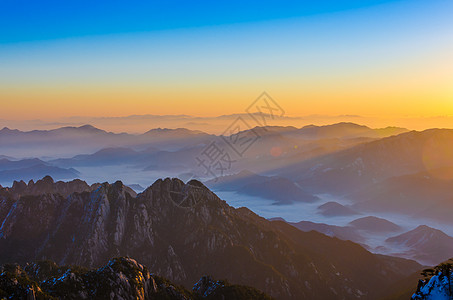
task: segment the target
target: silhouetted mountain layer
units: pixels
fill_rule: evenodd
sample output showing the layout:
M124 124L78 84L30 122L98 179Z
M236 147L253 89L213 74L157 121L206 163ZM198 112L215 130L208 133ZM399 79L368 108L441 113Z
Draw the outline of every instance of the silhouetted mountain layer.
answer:
M302 161L274 171L278 174L288 178L293 178L303 187L309 188L315 192L329 192L342 195L353 193L392 177L412 174L428 170L441 176L453 175L448 169L442 173L436 172L442 168L453 166L453 158L447 150L453 148L453 130L445 129L431 129L420 132L413 131L358 145L348 149Z
M289 167L302 161L343 150L383 137L376 134L374 129L351 123L340 123L326 126L315 126L313 125L299 129L291 126L273 126L257 127L239 132L237 137L243 137L259 135L259 139L247 151L244 156L250 159L241 160L241 168L252 170L259 173L270 172L272 175L272 170L285 167ZM320 132L319 134L313 133L315 129ZM359 132L355 128L360 128Z
M0 139L2 142L2 154L10 155L16 157L24 156L29 157L32 152L34 157L47 156L55 156L62 157L70 155L77 155L81 153L91 153L104 148L115 147L129 147L138 148L141 150L152 146L167 150L179 149L185 147L206 143L211 139L211 135L197 131L193 131L185 129L158 129L152 130L144 134L137 135L125 133L117 133L107 132L89 125L77 127L66 127L50 130L36 130L26 132L4 128L0 130Z
M130 148L108 148L102 149L92 154L88 154L78 155L71 158L62 158L48 161L53 164L62 167L90 167L113 166L123 167L126 165L136 168L138 172L144 171L165 170L175 169L180 170L197 170L198 166L195 157L202 152L204 146L194 146L172 151L164 151L151 147L144 150L134 150Z
M229 206L198 181L191 181L186 184L177 179L157 180L153 185L137 196L120 182L92 186L82 185L81 189L66 196L58 192L19 196L8 189L2 189L0 195L0 263L16 262L21 264L42 259L51 259L60 264L75 264L87 267L99 267L109 261L112 257L128 255L138 259L156 273L188 287L205 274L210 274L215 278L223 278L233 283L253 286L277 298L284 299L375 299L387 286L420 268L416 262L372 254L356 244L328 237L317 232L303 232L283 222L270 222L256 215L246 208L236 209ZM57 186L47 178L44 183Z
M392 127L373 129L366 126L348 122L342 122L338 123L320 126L314 125L308 125L301 128L297 128L292 126L272 126L256 127L252 129L261 132L265 131L268 133L277 133L284 137L308 140L333 139L346 139L369 138L381 138L408 132L409 130L405 128L396 127Z
M2 140L2 155L9 155L17 157L42 157L46 156L56 158L75 156L75 164L69 165L69 161L61 161L71 168L88 157L78 156L82 153L93 153L105 148L127 148L131 151L140 151L152 147L167 151L176 151L183 148L203 147L215 140L220 143L224 141L220 137L199 131L182 128L173 129L159 128L150 130L143 134L114 133L105 131L88 125L77 127L66 127L50 130L37 130L25 132L6 128L0 130L0 140ZM378 129L371 129L367 127L351 123L339 123L326 126L311 126L298 129L293 127L275 126L256 127L239 132L228 132L223 134L228 138L232 133L234 137L242 137L250 131L254 131L254 136L258 135L258 140L247 150L246 157L251 158L259 157L260 163L254 164L250 161L244 161L242 168L250 168L258 172L266 171L295 163L299 161L348 148L375 139L387 136L386 134L377 133ZM90 158L94 163L94 165L111 164L112 153L105 153L107 162L100 157L96 161L94 156ZM126 158L126 161L117 160L117 164L127 163L132 153L117 153L119 158ZM393 133L403 131L405 130L384 130ZM224 144L225 148L230 147Z
M413 216L415 218L420 218L422 217L434 219L438 221L449 223L453 222L451 215L453 208L453 190L452 188L453 180L446 180L437 178L433 176L428 172L421 172L414 174L406 175L389 178L383 181L362 189L349 195L348 198L352 199L357 203L353 206L360 210L375 212L386 212L401 213Z
M403 252L407 258L414 259L428 265L432 265L437 264L450 258L453 253L453 238L441 231L424 225L421 225L416 228L400 235L386 239L386 242L395 245L400 245L402 248L407 250Z
M320 126L310 125L303 127L295 132L293 134L306 139L321 139L332 138L349 139L361 137L374 138L379 138L386 137L403 133L409 131L404 128L394 127L390 127L378 129L372 129L366 126L353 123L345 122L335 124Z
M393 223L390 223L386 220L373 217L366 217L357 220L346 226L338 226L320 223L316 223L308 221L292 222L286 222L305 232L312 231L316 231L332 237L336 237L343 240L349 240L361 244L367 249L381 250L385 249L386 253L390 253L395 256L415 260L424 265L433 265L446 260L453 255L453 237L449 236L440 230L423 225L404 233L395 236L394 231L401 231L400 227ZM385 234L384 238L388 236L378 247L369 245L367 238L375 238L374 234ZM275 218L271 221L279 220L286 221L280 218Z
M5 159L10 160L14 160L14 158L9 156L1 155L0 154L0 158L1 160Z
M347 206L345 206L337 202L332 201L321 205L318 207L319 213L325 216L348 216L360 214L358 212L354 210Z
M78 171L72 168L61 168L50 164L38 159L27 159L15 161L11 161L6 159L0 159L0 182L7 184L11 183L15 180L37 180L47 175L49 175L57 179L72 179L77 178L80 174Z
M37 158L31 159L13 160L5 158L1 158L3 159L0 159L0 170L2 171L19 169L31 167L37 165L46 165L47 163Z
M270 177L258 175L252 172L246 171L241 171L239 174L224 176L211 180L206 183L209 187L219 191L233 191L242 194L259 197L267 199L274 200L276 204L289 204L295 202L313 202L320 199L319 198L304 191L293 182L288 179L280 177Z
M357 229L372 232L380 233L396 231L401 230L400 226L389 221L385 219L372 216L366 216L368 217L363 217L355 220L349 223L349 225L350 225Z
M354 227L348 226L339 226L331 225L320 223L316 223L308 221L302 221L298 222L287 222L297 228L301 230L306 232L311 231L316 231L331 237L336 237L342 240L349 240L358 243L363 243L364 239L358 231Z
M182 129L154 129L140 136L126 136L123 142L119 136L117 142L110 143L117 146L102 149L92 154L77 155L71 158L60 158L49 162L61 167L67 167L119 165L130 165L138 167L142 170L149 171L172 168L182 172L193 171L199 168L196 157L201 155L206 146L213 142L224 152L229 151L231 160L237 162L233 164L233 169L228 171L236 171L236 165L242 169L249 167L258 172L265 171L298 162L302 160L348 148L367 141L360 139L352 139L344 140L338 139L306 140L300 137L291 138L282 134L288 129L285 127L258 127L253 129L257 139L245 152L242 158L238 158L222 138ZM233 141L237 138L243 138L247 131L237 133L231 140ZM166 150L159 151L158 147Z

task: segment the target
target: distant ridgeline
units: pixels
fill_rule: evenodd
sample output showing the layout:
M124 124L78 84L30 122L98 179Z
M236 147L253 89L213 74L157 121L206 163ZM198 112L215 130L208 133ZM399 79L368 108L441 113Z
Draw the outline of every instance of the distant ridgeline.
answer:
M7 264L0 267L0 299L25 299L30 300L43 299L121 299L128 300L143 299L171 299L178 300L201 299L230 299L245 300L250 299L267 300L272 298L258 290L250 287L238 285L232 285L224 281L216 281L207 276L202 277L194 286L192 290L188 290L182 286L174 284L165 278L151 274L148 269L130 258L122 257L110 260L106 265L98 269L91 270L78 266L59 266L55 263L50 261L42 261L35 263L28 263L23 266L16 264Z
M416 293L413 294L411 300L449 300L453 299L453 259L450 260L437 266L432 269L426 269L421 273L426 279L419 280Z

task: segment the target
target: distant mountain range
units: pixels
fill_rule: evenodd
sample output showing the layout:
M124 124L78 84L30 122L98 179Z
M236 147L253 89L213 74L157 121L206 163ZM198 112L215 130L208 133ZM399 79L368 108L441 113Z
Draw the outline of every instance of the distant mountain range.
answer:
M0 161L0 170L3 171L8 170L12 170L30 167L37 165L45 164L47 163L37 158L31 159L13 160L10 158L1 158Z
M79 178L80 173L73 168L63 168L57 167L38 159L28 159L13 161L4 158L0 160L0 183L4 183L8 184L16 180L37 180L45 176L50 175L58 180Z
M433 265L453 257L453 237L451 237L439 230L423 225L421 225L416 228L400 235L386 239L386 242L390 244L401 246L403 253L406 257L414 259L427 265Z
M71 173L62 174L63 170L49 169L46 173L60 179L74 178L78 167L91 168L105 166L132 167L138 172L147 171L170 171L172 176L192 172L196 178L206 176L196 159L209 144L217 143L223 153L230 151L234 163L226 174L217 174L218 176L236 173L244 169L249 169L257 173L265 173L279 168L290 167L300 162L353 147L405 129L374 129L351 123L340 123L325 126L308 126L301 128L286 126L253 127L254 132L258 134L257 139L241 157L237 156L224 139L235 140L247 135L252 128L226 134L224 138L199 131L182 128L172 129L159 128L150 130L142 134L112 133L87 125L76 127L66 127L50 130L36 130L26 132L4 128L0 131L0 153L8 160L19 160L23 158L38 157L53 167L69 169ZM24 175L21 179L28 178L36 179L38 175L47 175L33 170L34 174L26 174L26 170L21 170ZM4 185L8 180L17 179L16 174L4 174ZM5 156L17 158L10 159Z
M255 196L275 201L275 204L289 204L295 202L312 202L318 200L319 198L304 191L293 182L288 179L281 177L270 177L258 175L252 172L244 170L237 174L225 176L208 181L206 185L211 188L218 191L234 191L240 194Z
M126 133L117 133L107 132L89 125L85 125L78 127L66 127L50 130L37 130L25 132L17 130L12 130L6 127L0 130L1 150L4 155L9 155L15 157L29 157L31 153L35 157L47 156L54 157L57 155L60 157L85 153L95 152L103 148L114 147L132 147L138 149L145 149L151 146L158 146L161 150L170 149L177 149L207 142L211 136L205 133L183 129L155 129L139 135L135 135Z
M453 191L451 187L453 183L453 179L447 180L437 178L428 172L424 171L419 173L392 177L352 193L348 197L357 203L353 206L359 210L373 212L388 212L401 213L414 216L416 218L425 217L437 220L446 223L452 223L451 212L453 209Z
M347 122L344 122L335 124L322 126L310 125L305 126L299 129L294 128L285 132L289 136L307 139L343 139L366 138L381 138L408 132L408 129L396 127L391 127L376 129L372 129L366 126Z
M392 232L401 230L401 227L385 219L372 216L366 216L368 217L363 217L355 220L349 223L349 225L359 230L374 232L378 233L381 232Z
M256 122L246 113L236 113L227 115L202 117L186 115L154 115L150 114L115 117L87 117L77 116L57 119L53 121L31 120L17 121L0 119L0 127L6 126L16 128L23 130L35 130L33 129L48 130L57 127L70 126L77 127L86 124L91 124L96 127L106 129L107 131L120 132L142 133L152 128L187 128L191 130L198 130L215 134L221 134L233 122L239 118L246 120L252 126ZM272 116L264 114L267 119L268 125L273 125L286 126L300 124L300 126L308 124L330 124L342 122L351 122L362 123L367 119L356 115L340 115L336 116L322 115L314 115L297 117L283 116ZM254 114L256 118L261 118L261 115Z
M338 216L351 216L359 214L358 212L354 210L349 207L333 201L331 201L321 205L318 207L319 213L325 216L329 216L333 217Z
M301 221L299 222L287 222L300 230L307 232L312 231L316 231L322 233L331 237L335 237L345 241L349 240L358 243L364 243L364 237L354 228L350 226L339 226L331 225L320 223L316 223L308 221Z
M449 188L453 180L453 162L448 152L453 146L453 130L435 129L418 132L398 128L374 129L352 123L340 123L326 126L307 126L300 128L288 126L269 126L252 128L259 134L259 138L242 157L235 157L231 169L217 176L236 174L243 170L250 170L258 175L269 177L245 186L244 182L238 181L222 189L273 199L278 203L290 203L300 201L312 201L316 199L313 195L328 193L354 201L349 209L370 214L387 210L420 218L430 218L452 223L448 211L453 208L453 191ZM192 175L186 177L203 178L208 175L196 159L209 143L223 141L220 137L189 129L154 129L139 135L110 133L88 125L78 127L65 127L53 130L24 132L5 128L0 131L0 155L34 157L45 155L54 155L38 161L31 159L22 160L6 158L6 163L0 161L0 184L9 185L14 180L35 180L48 174L57 179L86 178L98 167L111 166L122 168L126 166L139 176L141 180L124 178L127 183L146 185L149 172L164 172L167 176ZM69 156L69 158L55 158L55 156ZM247 134L247 129L236 134ZM229 150L228 146L224 145L223 151ZM214 188L221 190L218 183ZM329 210L334 213L338 208ZM77 168L85 168L82 172Z
M293 178L303 186L307 186L314 190L324 192L328 191L339 194L348 194L392 177L412 174L428 170L434 171L440 167L453 166L453 159L447 155L441 156L445 161L434 162L437 152L453 148L453 130L445 129L432 129L421 132L413 131L365 143L343 150L310 159L273 171L284 177ZM430 164L427 164L430 157L432 157Z
M401 231L401 228L397 225L384 219L373 217L364 217L351 222L346 226L338 226L312 222L308 221L292 222L286 222L305 232L316 231L332 237L336 237L342 240L349 240L363 245L369 249L366 239L367 235L366 232L381 234L383 233L394 234L387 238L382 246L391 249L398 249L399 252L392 253L392 255L413 259L425 265L434 265L453 257L453 237L449 236L440 230L425 225L421 225L414 229L395 236L395 232Z
M367 243L369 238L373 239L375 234L381 235L384 234L388 235L395 234L395 232L401 232L401 228L397 225L387 220L371 216L359 218L349 223L345 226L339 226L307 221L293 222L286 222L289 224L305 232L316 231L332 237L335 237L345 241L349 240L360 244L368 249L376 251L372 246ZM442 258L438 256L433 256L432 259L438 263ZM401 257L408 257L404 254L400 253L394 255ZM415 253L424 253L419 249L413 249Z
M155 273L189 287L204 274L210 274L215 278L223 278L233 283L253 286L278 299L377 299L386 287L419 269L420 265L412 261L372 254L356 244L329 237L316 232L303 232L282 221L267 221L245 208L233 209L198 181L193 180L185 184L177 179L158 180L142 193L137 195L121 183L88 185L80 181L55 183L49 176L31 185L15 183L12 188L0 189L0 263L16 262L21 264L46 258L54 260L59 264L75 264L87 267L100 267L112 257L128 255L138 259Z
M249 195L272 199L277 203L312 202L316 200L315 195L329 193L337 197L344 197L353 202L348 208L355 212L371 214L388 210L418 218L431 218L447 223L453 222L448 213L453 207L453 191L449 188L453 182L453 160L447 149L453 149L453 130L435 129L418 132L398 128L374 129L352 123L338 123L324 126L307 126L300 128L288 126L270 126L253 128L259 135L259 139L240 157L234 157L234 164L223 174L215 174L221 177L239 173L243 170L249 170L259 176L259 181L249 182L243 178L232 182L229 188L219 180L211 185L218 190L227 190ZM208 175L196 159L211 142L221 142L223 138L194 130L157 128L142 134L134 135L125 133L119 134L104 131L89 125L78 127L65 127L49 131L39 130L24 132L5 128L0 131L0 153L4 156L29 157L22 160L3 157L0 161L0 185L9 186L15 180L36 180L48 174L59 180L78 178L93 180L92 173L100 167L111 166L110 172L120 172L126 167L140 178L122 178L125 182L146 186L158 176L147 181L151 173L161 172L167 176L183 176L205 179ZM319 212L325 216L337 214L341 208L337 207L322 207ZM39 160L31 158L43 155L54 155ZM224 144L223 152L231 148ZM236 134L246 134L248 129ZM110 176L101 180L111 180Z
M304 191L314 194L327 193L353 201L352 208L358 211L371 213L376 212L392 212L404 214L419 218L430 218L445 222L452 222L449 212L453 207L453 192L450 187L453 181L453 157L450 152L453 147L453 130L447 129L433 129L420 132L413 131L364 143L345 149L307 159L269 171L267 173L293 179Z
M36 157L55 156L57 152L59 157L87 153L93 153L103 148L118 147L128 147L137 150L142 150L150 147L154 147L163 150L174 150L210 142L216 136L197 130L191 130L184 128L169 129L165 128L152 129L142 134L116 133L108 132L89 125L85 125L78 127L65 127L49 130L43 130L23 131L12 129L6 127L0 130L1 149L2 155L6 155L19 158L32 156ZM256 128L268 143L285 148L288 142L292 148L295 144L291 140L322 140L337 139L353 141L358 138L379 138L408 130L402 129L371 129L367 127L351 123L339 123L334 125L322 126L311 126L298 129L294 127L274 126ZM241 135L251 129L246 128L237 133ZM228 137L232 133L224 133ZM312 133L316 129L319 133ZM286 141L282 145L281 141Z

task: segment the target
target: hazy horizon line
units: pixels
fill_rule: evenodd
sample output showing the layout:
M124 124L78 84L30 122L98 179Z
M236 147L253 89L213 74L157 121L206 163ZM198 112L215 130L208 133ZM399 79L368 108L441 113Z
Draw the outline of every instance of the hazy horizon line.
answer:
M199 116L180 114L171 115L149 114L136 114L121 116L81 116L57 117L50 119L0 119L0 128L16 129L21 131L44 130L50 130L68 126L77 127L88 125L110 132L119 133L141 134L150 130L160 128L176 129L181 128L213 134L218 134L224 131L236 118L242 118L248 122L251 129L259 125L246 113L235 113L211 116ZM370 116L351 114L330 115L326 114L292 115L276 116L272 119L270 114L264 114L268 121L267 126L290 126L301 128L308 125L323 126L341 123L353 123L374 129L392 127L396 127L419 131L434 128L453 128L453 116L446 115L428 116Z

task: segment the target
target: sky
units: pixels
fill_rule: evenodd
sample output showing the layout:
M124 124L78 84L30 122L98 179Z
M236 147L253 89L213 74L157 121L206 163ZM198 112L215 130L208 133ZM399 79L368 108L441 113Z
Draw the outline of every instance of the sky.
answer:
M452 0L352 1L80 1L38 1L0 0L0 119L16 120L41 119L75 116L125 116L135 114L185 114L199 116L212 116L243 112L263 91L267 91L290 116L348 114L391 119L453 116L453 4Z

